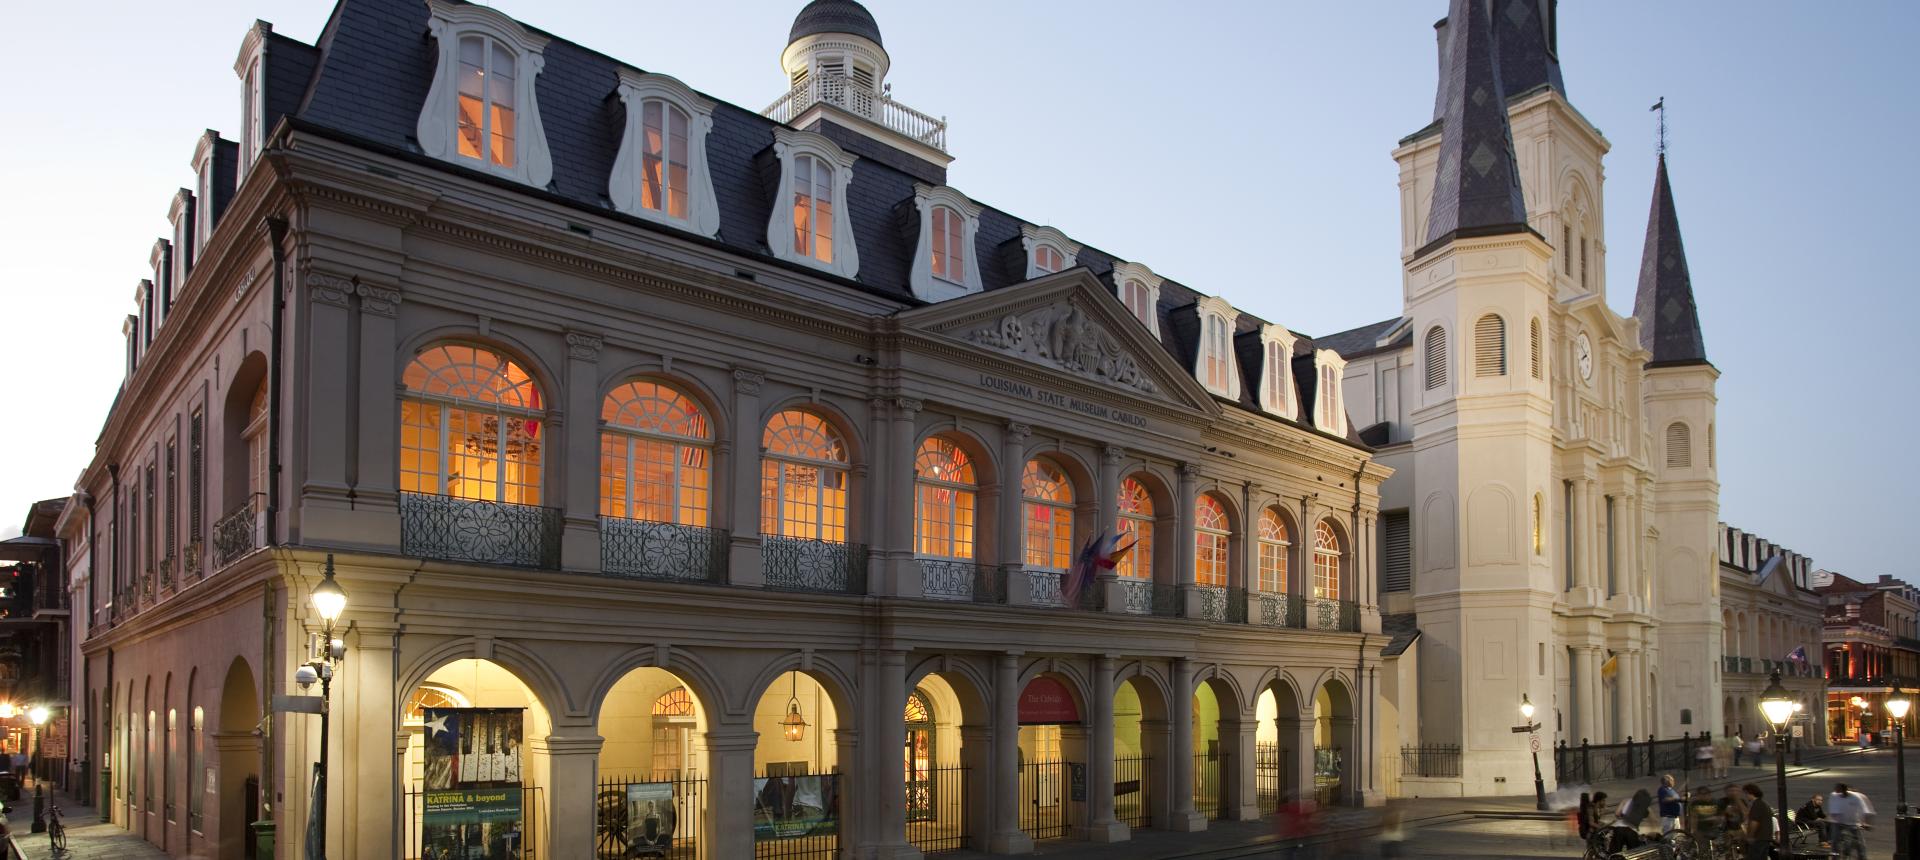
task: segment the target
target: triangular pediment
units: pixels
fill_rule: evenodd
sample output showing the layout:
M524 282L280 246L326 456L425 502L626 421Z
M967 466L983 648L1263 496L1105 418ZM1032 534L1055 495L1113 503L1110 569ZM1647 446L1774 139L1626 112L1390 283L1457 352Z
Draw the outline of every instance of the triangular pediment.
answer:
M1203 411L1218 412L1213 397L1190 376L1102 282L1084 268L1075 268L1009 287L962 297L903 312L896 315L903 333L919 332L958 340L980 351L1011 357L1102 386Z

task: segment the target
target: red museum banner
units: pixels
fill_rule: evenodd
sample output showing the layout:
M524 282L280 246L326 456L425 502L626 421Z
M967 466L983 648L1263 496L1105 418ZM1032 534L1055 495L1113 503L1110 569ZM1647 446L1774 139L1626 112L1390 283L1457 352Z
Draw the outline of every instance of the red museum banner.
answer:
M1042 676L1034 679L1026 685L1021 694L1018 706L1018 722L1023 725L1038 725L1076 723L1081 721L1072 694L1058 679Z

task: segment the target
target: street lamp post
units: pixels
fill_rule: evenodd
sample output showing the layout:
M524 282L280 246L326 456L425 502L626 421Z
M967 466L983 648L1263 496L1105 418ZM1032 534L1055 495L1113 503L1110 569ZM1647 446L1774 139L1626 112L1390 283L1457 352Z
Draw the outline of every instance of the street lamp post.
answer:
M315 667L322 686L321 709L321 731L317 780L312 805L310 833L317 832L317 850L311 855L317 860L326 860L326 806L329 780L330 690L334 663L341 654L333 635L335 622L343 612L347 602L346 595L335 580L333 554L327 554L323 580L312 590L311 597L314 608L323 621L323 652Z
M1533 720L1535 709L1527 694L1523 693L1522 701L1519 708L1523 718L1523 724L1512 729L1517 733L1524 732L1528 734L1533 766L1537 810L1544 811L1548 809L1541 770L1538 759L1538 747L1537 732L1541 724Z
M34 727L33 744L30 767L34 775L35 788L34 805L34 820L31 826L31 832L38 833L46 830L45 810L46 804L44 788L40 772L41 768L42 742L41 733L50 716L48 707L37 705L28 709L28 717Z
M1893 693L1884 703L1887 712L1892 718L1896 750L1896 774L1897 796L1895 836L1896 842L1894 860L1908 860L1912 855L1913 846L1909 831L1911 820L1907 804L1904 759L1904 723L1912 705L1912 700L1897 686Z
M1759 704L1764 717L1772 726L1775 734L1777 781L1776 805L1778 836L1783 846L1787 844L1789 831L1787 793L1786 789L1785 732L1792 717L1795 703L1788 691L1782 686L1780 672L1776 669L1771 674L1769 686L1763 691Z

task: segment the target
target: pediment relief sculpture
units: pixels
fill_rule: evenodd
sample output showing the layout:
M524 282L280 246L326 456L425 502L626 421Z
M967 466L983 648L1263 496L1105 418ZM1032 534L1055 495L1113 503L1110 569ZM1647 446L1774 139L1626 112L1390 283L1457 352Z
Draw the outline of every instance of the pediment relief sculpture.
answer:
M967 331L962 337L966 341L1031 359L1075 374L1149 394L1159 393L1159 389L1132 355L1096 321L1075 304L1064 302L1033 310L1005 314L993 323Z

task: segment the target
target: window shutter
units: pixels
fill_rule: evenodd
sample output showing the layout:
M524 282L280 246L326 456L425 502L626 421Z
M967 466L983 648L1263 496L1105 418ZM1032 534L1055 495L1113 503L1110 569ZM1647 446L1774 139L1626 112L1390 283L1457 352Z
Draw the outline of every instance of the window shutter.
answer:
M1684 423L1674 422L1668 426L1666 433L1666 466L1670 469L1691 468L1690 430Z
M1446 386L1447 377L1446 332L1436 325L1428 331L1426 338L1426 347L1425 390L1434 390Z
M1411 535L1409 513L1404 511L1386 513L1382 515L1383 550L1382 555L1382 592L1402 592L1411 590Z
M1530 365L1532 378L1543 379L1543 366L1542 335L1540 321L1537 318L1530 320Z
M1500 315L1488 314L1478 319L1475 328L1476 377L1504 376L1507 373L1504 322Z
M1572 234L1571 227L1563 225L1563 237L1562 244L1560 249L1565 273L1571 277L1573 273Z

